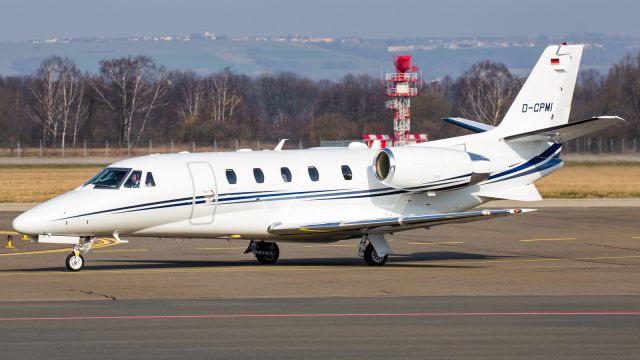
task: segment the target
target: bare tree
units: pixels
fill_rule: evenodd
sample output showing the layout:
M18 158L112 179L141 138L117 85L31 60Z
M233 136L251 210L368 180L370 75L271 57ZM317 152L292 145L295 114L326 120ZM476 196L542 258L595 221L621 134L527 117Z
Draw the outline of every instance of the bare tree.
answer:
M487 123L491 125L497 125L508 109L516 94L520 86L518 79L514 78L505 65L489 61L483 61L475 64L460 77L456 82L457 92L457 104L462 115L471 119Z
M207 112L210 119L214 124L226 124L232 120L235 110L241 102L242 98L239 92L233 85L231 80L232 74L227 68L225 71L214 75L207 79L206 87L207 107Z
M188 124L192 124L197 120L202 104L202 99L204 95L204 91L203 80L194 72L190 71L177 75L180 83L181 95L180 102L178 105L178 111L183 122Z
M61 59L58 57L51 57L42 61L39 67L36 71L29 87L30 93L33 99L28 102L29 105L27 109L32 119L41 126L42 136L42 140L46 145L49 141L50 135L54 144L57 140L59 124L59 99L60 95L59 86L59 81L61 69Z
M136 145L140 140L149 119L154 110L165 105L164 100L170 86L165 69L158 68L151 58L143 56L139 56L134 58L130 57L110 60L104 60L100 62L100 78L94 78L90 83L101 102L105 104L117 121L119 126L119 142L121 146L131 147ZM136 135L131 135L133 131L138 131ZM135 136L135 141L131 138Z
M31 116L42 128L42 139L46 143L50 135L52 143L56 143L59 137L60 145L64 152L66 144L68 131L73 130L73 142L74 146L78 125L82 122L83 114L84 80L81 73L70 59L53 56L44 60L36 72L30 87L30 92L33 98L28 109Z
M67 59L63 59L60 65L59 84L58 88L60 92L59 101L59 114L61 126L61 138L60 142L63 152L66 144L67 131L71 128L73 135L73 145L75 145L78 124L81 120L81 117L84 113L83 109L84 83L81 72L77 68L74 63Z
M613 99L621 103L625 111L634 117L634 119L628 119L630 124L637 132L640 126L640 51L635 55L628 54L610 70L607 82L607 91Z

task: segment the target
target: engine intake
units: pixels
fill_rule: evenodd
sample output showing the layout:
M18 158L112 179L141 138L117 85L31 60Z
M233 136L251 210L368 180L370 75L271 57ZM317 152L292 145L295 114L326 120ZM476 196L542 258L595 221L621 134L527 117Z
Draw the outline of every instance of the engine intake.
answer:
M428 184L449 179L457 179L470 181L474 168L472 160L467 152L452 149L415 146L408 146L399 148L385 148L378 151L374 157L373 166L375 177L384 184L393 188L409 190L418 190Z

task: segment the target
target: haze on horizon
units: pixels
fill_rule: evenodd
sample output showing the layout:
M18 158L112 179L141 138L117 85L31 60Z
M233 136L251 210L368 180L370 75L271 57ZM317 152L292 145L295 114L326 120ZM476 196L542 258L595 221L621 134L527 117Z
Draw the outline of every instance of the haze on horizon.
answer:
M525 3L503 0L466 1L462 0L435 1L406 0L399 2L375 0L240 0L229 1L209 0L110 0L101 2L82 0L6 0L0 3L0 41L21 41L54 37L116 37L150 35L184 35L207 31L234 36L304 35L309 36L353 36L365 38L462 37L514 36L533 37L544 35L555 38L576 34L599 33L609 35L640 36L640 28L636 24L636 17L640 10L640 2L629 0L610 0L604 3L580 0L538 0Z

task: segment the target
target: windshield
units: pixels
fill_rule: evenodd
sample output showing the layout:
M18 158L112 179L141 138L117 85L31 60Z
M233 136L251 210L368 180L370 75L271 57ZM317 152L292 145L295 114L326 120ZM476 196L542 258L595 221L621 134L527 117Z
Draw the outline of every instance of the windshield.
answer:
M85 185L93 184L95 188L102 188L117 189L121 184L130 170L126 168L105 168L95 176L88 181Z

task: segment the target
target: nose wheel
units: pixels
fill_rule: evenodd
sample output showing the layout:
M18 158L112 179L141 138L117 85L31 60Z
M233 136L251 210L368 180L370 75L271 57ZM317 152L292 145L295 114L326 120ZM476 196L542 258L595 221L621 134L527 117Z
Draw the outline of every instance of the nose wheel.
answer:
M66 267L69 271L76 272L82 270L85 264L84 258L82 254L87 253L91 248L94 242L95 238L91 237L85 237L80 239L78 243L74 247L72 253L67 256L65 262Z
M70 271L75 272L80 271L84 266L84 262L85 264L84 257L77 251L72 252L74 253L69 254L66 258L66 268Z

